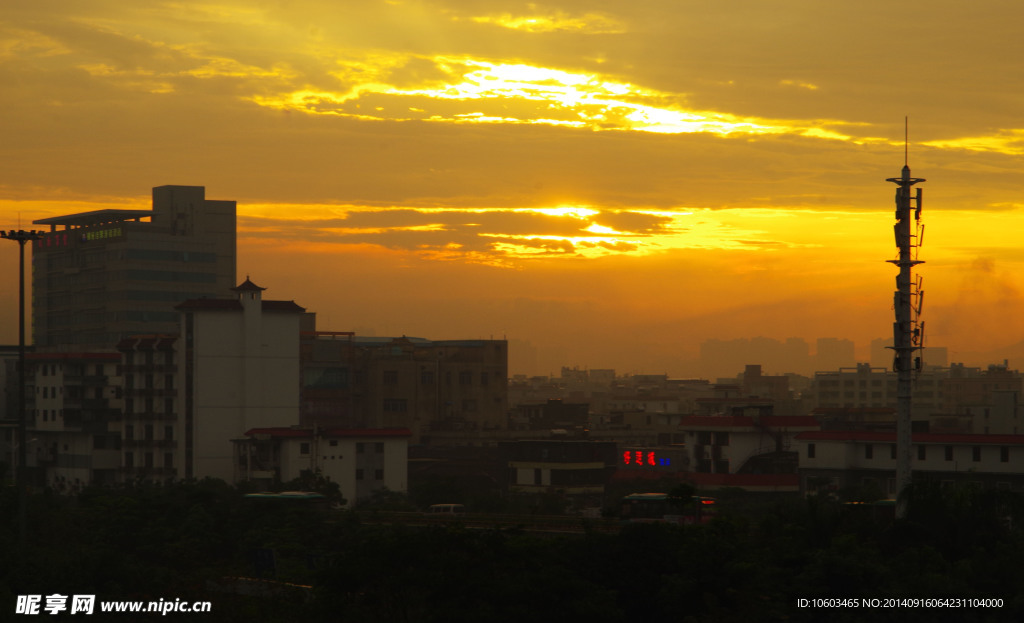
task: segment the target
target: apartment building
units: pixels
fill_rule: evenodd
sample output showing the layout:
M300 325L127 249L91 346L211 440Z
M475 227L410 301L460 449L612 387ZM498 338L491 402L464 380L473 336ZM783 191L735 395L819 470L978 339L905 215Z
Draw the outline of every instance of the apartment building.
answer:
M33 387L29 388L26 407L29 413L26 456L31 482L49 485L58 491L72 493L90 484L111 484L122 480L121 443L121 414L123 402L123 389L119 372L121 356L112 352L63 352L59 353L29 353L25 360L32 370Z
M439 433L481 433L506 429L508 424L507 342L503 340L431 340L407 337L365 337L347 333L313 331L302 334L302 424L324 428L408 428L412 433L411 443L429 443Z

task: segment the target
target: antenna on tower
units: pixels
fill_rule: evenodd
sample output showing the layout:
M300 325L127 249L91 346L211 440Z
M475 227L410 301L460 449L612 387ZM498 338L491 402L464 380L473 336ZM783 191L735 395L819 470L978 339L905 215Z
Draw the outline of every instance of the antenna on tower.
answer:
M905 166L908 166L908 156L909 134L909 117L905 115Z

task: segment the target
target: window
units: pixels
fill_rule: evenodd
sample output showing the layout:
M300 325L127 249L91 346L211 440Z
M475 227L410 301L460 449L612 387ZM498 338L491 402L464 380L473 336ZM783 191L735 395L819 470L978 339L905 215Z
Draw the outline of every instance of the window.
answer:
M174 427L171 425L166 425L164 428L164 440L173 440L174 436Z
M357 454L361 454L365 453L365 444L362 442L357 442L356 445L356 450Z
M469 371L463 371L459 373L459 385L471 385L472 381L472 373Z
M299 450L300 455L307 456L310 454L310 442L301 442Z
M153 441L154 435L153 427L151 424L147 424L144 428L145 440L149 441Z
M1009 446L1000 446L1000 461L1005 463L1009 461Z
M926 460L926 446L920 444L917 448L917 456L918 460Z
M338 440L336 439L331 439L329 442L329 446L332 447L337 447L338 445Z
M715 432L714 435L714 445L728 446L730 442L729 433L727 432Z
M376 469L374 474L376 480L383 480L384 478L384 470L382 469Z
M383 404L383 411L390 413L403 413L407 412L407 399L393 399L384 399Z
M895 444L890 444L890 458L894 460L897 459L897 445Z
M946 461L952 461L953 459L954 451L953 446L947 445L944 449L944 457Z
M427 385L431 385L435 383L435 372L427 370L421 370L421 384Z
M374 444L374 451L377 453L383 453L384 451L384 443L382 442L378 442Z
M814 443L808 443L807 448L807 458L815 458L816 448Z
M125 425L124 432L124 439L130 441L134 439L134 430L133 426L129 424L130 425Z
M364 480L364 470L362 469L357 469L355 474L356 478L356 480Z
M386 385L394 385L398 384L398 370L384 370L383 373L383 383Z
M489 382L489 377L488 372L481 372L480 381L481 386L485 386L484 387L488 386Z
M981 446L972 446L972 462L981 462Z
M173 468L173 453L164 453L164 468Z
M152 452L146 452L144 456L145 468L151 469L154 465L154 458Z
M873 459L873 444L866 444L864 448L864 459Z
M126 468L134 468L134 457L133 452L125 452L124 457L124 463Z

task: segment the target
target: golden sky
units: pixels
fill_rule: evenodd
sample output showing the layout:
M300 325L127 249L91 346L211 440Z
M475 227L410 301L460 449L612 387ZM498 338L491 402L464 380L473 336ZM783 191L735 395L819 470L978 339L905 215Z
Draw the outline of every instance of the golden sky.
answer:
M926 320L930 346L949 346L953 360L1024 340L1020 231L1024 222L1024 86L1020 4L1006 0L903 2L616 0L513 2L490 0L304 0L252 1L5 0L0 9L0 229L51 216L106 207L148 207L150 187L166 184L205 185L208 198L239 202L239 276L250 275L273 298L292 299L318 314L321 329L440 338L503 337L533 344L533 359L513 353L513 372L546 373L564 365L699 375L686 365L704 339L754 337L848 337L865 353L869 340L891 335L893 184L904 162L904 116L910 116L910 165L924 186ZM15 269L0 273L0 341L15 342ZM16 249L8 242L5 262L16 267Z

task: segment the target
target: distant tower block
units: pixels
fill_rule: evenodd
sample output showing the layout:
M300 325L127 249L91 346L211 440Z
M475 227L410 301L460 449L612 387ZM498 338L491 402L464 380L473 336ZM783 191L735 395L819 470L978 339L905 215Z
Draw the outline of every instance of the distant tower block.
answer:
M915 282L912 275L913 267L924 262L917 259L917 252L923 241L924 226L920 223L922 204L922 188L916 188L916 195L912 196L911 187L926 180L912 177L909 166L905 163L901 177L885 180L896 184L895 240L898 251L898 260L887 260L898 267L897 286L894 299L895 321L893 328L894 369L898 374L897 397L898 401L897 418L897 463L896 486L897 494L901 495L912 480L911 457L911 411L912 377L915 370L921 370L921 352L924 342L924 323L920 321L923 299L922 281L919 276ZM898 504L897 512L901 517L905 509L904 504Z

